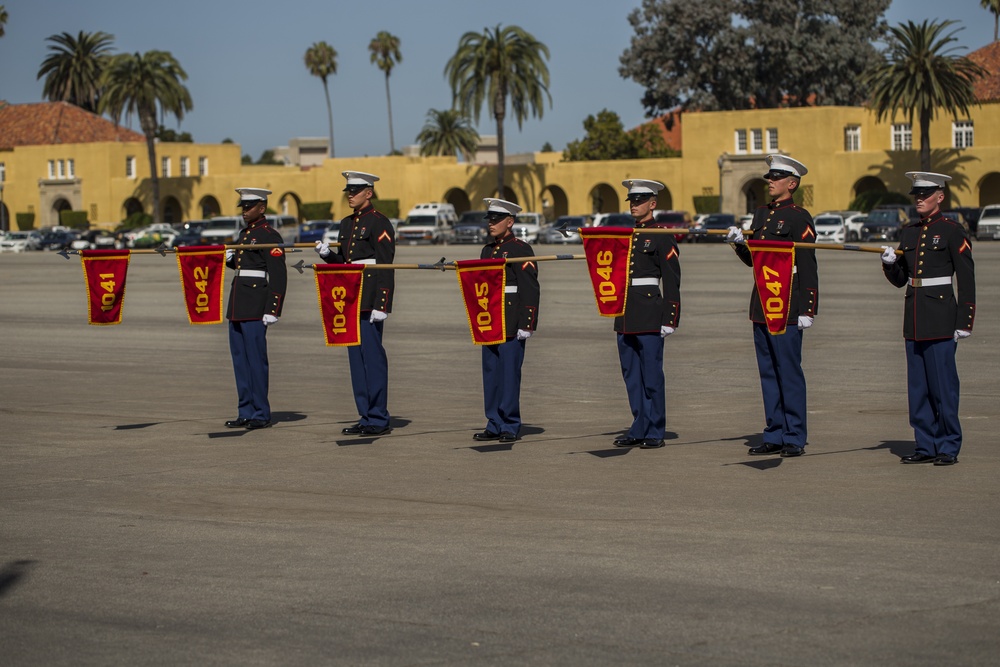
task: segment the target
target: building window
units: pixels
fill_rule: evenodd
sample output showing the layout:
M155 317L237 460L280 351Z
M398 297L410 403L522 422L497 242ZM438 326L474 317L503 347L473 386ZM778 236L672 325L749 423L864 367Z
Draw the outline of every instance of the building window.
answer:
M48 179L55 179L55 160L48 160Z
M744 129L737 129L735 135L735 153L747 153L747 131Z
M171 177L171 157L161 157L161 170L163 178L167 178Z
M761 129L752 129L751 132L752 148L752 152L757 153L763 152L763 134Z
M952 125L953 131L953 148L971 148L974 144L974 132L973 121L968 120L962 121L954 121Z
M892 150L896 151L907 150L912 150L912 126L908 123L892 124Z
M208 176L208 158L205 156L200 156L198 160L199 170L199 176Z
M136 179L136 158L133 156L126 156L126 177L132 179Z
M59 179L66 179L65 166L65 160L61 159L57 161L57 174Z
M180 159L180 177L186 177L190 176L190 162L189 157L183 155Z
M767 131L767 148L768 152L774 152L778 151L779 147L778 140L778 128L769 128Z
M75 159L67 159L67 178L71 179L75 178Z
M0 183L6 182L5 181L5 163L1 162L0 163Z
M844 148L845 152L857 152L861 150L861 127L858 125L849 125L844 128Z

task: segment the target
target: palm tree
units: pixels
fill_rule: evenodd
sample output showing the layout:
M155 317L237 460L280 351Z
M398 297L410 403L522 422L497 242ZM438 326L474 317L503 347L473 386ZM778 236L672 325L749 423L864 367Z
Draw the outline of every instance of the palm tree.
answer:
M998 41L998 29L1000 29L1000 0L981 0L981 7L991 12L994 16L995 21L994 24L994 41Z
M384 72L388 110L390 147L390 155L395 153L389 83L389 78L394 65L402 60L401 53L399 49L400 39L386 31L379 31L369 44L370 62L377 64L378 68Z
M325 41L312 43L305 53L304 62L311 75L319 77L322 81L328 110L330 153L331 158L335 156L334 147L332 111L328 87L328 77L337 73L337 51Z
M497 126L498 156L498 195L504 192L504 123L508 99L519 129L529 114L542 118L544 108L544 96L548 98L551 107L551 96L548 91L549 73L545 62L549 57L549 49L520 27L515 26L497 27L492 30L484 29L483 33L467 32L460 39L458 49L444 68L453 92L453 102L464 115L472 111L478 124L481 107L486 101Z
M8 20L8 13L6 10L4 5L0 5L0 37L3 37L5 34L5 26Z
M429 109L426 122L415 140L421 145L420 153L425 156L461 154L467 162L471 162L479 144L479 135L471 125L468 117L453 109L445 110Z
M44 79L43 96L51 101L65 101L92 112L97 112L101 93L101 75L108 63L113 36L100 31L92 33L80 31L76 37L66 32L48 37L50 54L44 60L37 74L36 79Z
M118 124L123 113L129 118L134 112L138 117L142 131L146 138L151 177L154 221L161 222L159 185L155 149L155 139L158 126L157 113L172 114L181 122L185 113L193 108L192 100L188 90L181 82L187 79L187 74L175 58L167 51L150 50L143 54L121 54L112 57L102 79L103 91L100 107L102 113L107 112Z
M967 58L953 55L955 48L947 45L958 40L953 37L956 31L941 35L954 21L930 22L926 20L919 25L909 21L905 24L890 28L888 56L869 70L863 77L863 83L870 91L870 103L880 121L889 116L895 118L897 113L905 114L912 126L914 115L918 118L920 130L920 169L927 171L931 170L929 126L940 108L954 116L969 114L968 107L978 104L973 89L974 82L987 71Z

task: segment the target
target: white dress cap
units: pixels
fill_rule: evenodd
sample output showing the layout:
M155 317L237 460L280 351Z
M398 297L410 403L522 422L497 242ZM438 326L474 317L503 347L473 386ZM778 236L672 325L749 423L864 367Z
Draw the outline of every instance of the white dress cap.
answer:
M654 180L636 179L627 179L622 181L622 185L628 189L628 195L655 195L665 188L664 184Z
M766 157L766 161L771 171L775 171L789 173L799 178L803 177L808 173L808 169L800 162L785 155L772 154Z
M353 171L345 171L341 173L346 179L346 186L362 186L373 187L375 182L381 179L377 176L363 172Z
M240 201L266 201L268 195L272 194L270 190L258 188L236 188L235 191L240 194Z
M912 187L910 194L915 194L915 190L933 189L935 190L944 188L947 181L952 180L952 177L944 174L929 172L906 172L906 176L912 181Z
M487 213L502 213L506 215L516 215L522 211L522 207L512 202L495 198L484 198L484 201L487 205Z

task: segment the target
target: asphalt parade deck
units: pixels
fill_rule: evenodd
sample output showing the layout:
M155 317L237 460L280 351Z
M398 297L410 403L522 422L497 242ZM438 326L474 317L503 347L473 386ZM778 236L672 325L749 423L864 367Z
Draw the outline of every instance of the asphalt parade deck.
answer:
M483 426L480 351L472 346L454 272L397 271L395 308L386 325L393 432L375 439L340 435L356 419L345 350L324 346L313 275L291 273L284 315L269 333L273 429L229 430L222 423L236 416L236 397L225 327L187 324L174 257L136 256L131 263L122 325L87 326L81 264L46 253L0 256L2 411L0 486L0 654L5 665L275 665L995 665L1000 651L1000 455L997 445L1000 330L1000 243L976 243L979 307L974 335L959 345L964 446L956 467L900 466L898 456L912 451L901 327L902 293L884 279L875 253L820 253L820 314L803 344L809 390L809 447L802 458L748 457L747 445L759 442L762 408L747 311L752 275L724 244L682 245L682 326L666 342L668 444L662 450L614 449L610 443L631 421L609 319L599 318L582 261L541 264L540 331L528 342L522 389L523 438L511 446L471 441ZM398 248L398 263L478 257L478 246ZM538 255L581 250L539 247Z

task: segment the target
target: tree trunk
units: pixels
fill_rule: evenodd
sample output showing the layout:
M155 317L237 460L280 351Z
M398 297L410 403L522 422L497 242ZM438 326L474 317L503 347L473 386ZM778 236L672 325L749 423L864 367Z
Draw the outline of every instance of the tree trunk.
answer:
M155 140L156 126L156 113L154 108L153 110L139 110L140 125L145 135L150 169L152 197L153 219L154 223L162 223L162 217L160 206L160 191L156 158Z
M498 159L497 182L497 197L501 199L505 199L504 181L504 162L505 158L504 145L504 135L503 124L505 116L505 96L503 92L499 92L494 103L494 114L497 125L497 144Z
M931 171L931 157L929 129L931 118L931 109L922 109L920 112L920 117L919 121L921 138L920 139L920 167L922 171Z
M390 147L390 155L395 154L394 142L392 116L390 91L389 86L389 75L387 71L385 78L387 101L389 129Z
M334 146L333 129L332 108L326 78L323 78L322 81L324 86L324 90L328 111L329 135L329 140L330 144L329 149L329 155L331 158L335 157Z

